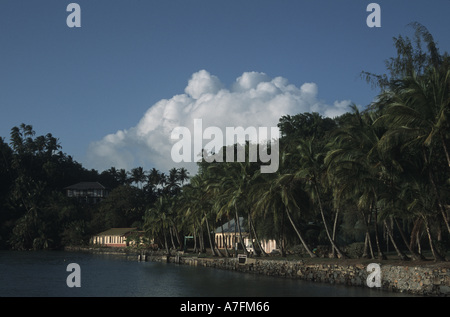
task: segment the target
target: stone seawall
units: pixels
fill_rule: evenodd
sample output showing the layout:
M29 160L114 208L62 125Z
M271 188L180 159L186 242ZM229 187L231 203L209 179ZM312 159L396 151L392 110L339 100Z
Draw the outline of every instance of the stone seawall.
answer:
M340 284L358 287L368 287L367 282L367 278L371 273L367 271L367 266L362 264L351 265L331 264L309 264L299 261L268 260L251 258L247 258L245 263L239 263L238 258L205 258L174 256L169 257L165 256L148 257L148 261L159 261L196 266L202 266L248 273L289 278L294 278L314 282L320 282L332 284ZM450 269L433 266L414 266L411 262L412 266L400 265L386 265L380 264L381 274L381 289L390 291L407 293L425 296L450 296Z
M246 273L298 279L314 282L319 282L333 284L339 284L358 287L367 287L367 279L370 273L367 269L367 264L314 264L303 261L291 261L256 258L247 258L244 263L239 263L239 258L206 258L175 255L168 256L161 252L152 252L115 248L90 248L80 247L78 248L66 248L67 251L85 251L97 253L121 253L136 256L136 260L149 261L208 267ZM450 265L429 264L425 265L419 265L413 262L400 265L379 264L381 271L381 288L388 291L401 292L424 296L450 296Z

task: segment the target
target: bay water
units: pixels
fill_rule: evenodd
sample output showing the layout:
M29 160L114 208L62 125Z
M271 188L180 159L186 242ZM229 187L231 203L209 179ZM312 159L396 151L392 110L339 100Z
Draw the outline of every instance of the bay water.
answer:
M380 297L407 296L403 294L387 292L374 288L324 284L285 278L273 277L208 268L153 262L138 262L137 257L124 254L95 254L83 252L51 251L0 251L0 297L160 297L322 297L338 296L343 297ZM73 271L66 268L71 262L79 265L80 287L69 287L66 280Z

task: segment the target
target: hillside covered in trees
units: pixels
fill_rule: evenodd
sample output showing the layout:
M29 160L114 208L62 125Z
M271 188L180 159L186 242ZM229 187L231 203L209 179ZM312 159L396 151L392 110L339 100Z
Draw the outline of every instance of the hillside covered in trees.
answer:
M141 166L128 171L113 168L102 172L86 169L62 151L57 139L51 135L36 136L31 126L25 124L11 129L10 139L0 138L0 247L15 249L41 249L88 243L93 234L112 227L136 227L144 231L147 238L159 244L162 249L183 248L183 236L196 236L195 245L200 251L223 255L215 246L211 231L229 220L243 217L255 243L264 238L276 239L282 255L289 249L301 249L306 256L316 257L312 249L319 245L326 245L330 256L348 257L350 248L359 244L363 257L384 258L386 250L395 251L401 259L421 259L426 249L435 260L443 260L446 250L450 249L449 209L450 205L450 122L450 59L447 53L441 54L432 36L423 25L413 23L415 39L399 36L393 40L398 55L386 61L386 74L362 73L362 77L380 91L377 99L363 111L353 106L350 112L335 118L327 118L313 112L280 117L280 166L276 173L260 174L260 163L247 162L199 163L199 173L189 176L184 169L173 169L165 173L154 169L146 172ZM101 203L92 205L79 203L65 196L64 187L82 181L98 181L112 191Z

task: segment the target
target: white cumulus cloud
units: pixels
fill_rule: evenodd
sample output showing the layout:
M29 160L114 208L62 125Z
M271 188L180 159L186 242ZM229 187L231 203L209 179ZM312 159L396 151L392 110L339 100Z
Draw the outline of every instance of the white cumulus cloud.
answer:
M280 77L271 78L266 74L258 72L245 72L228 88L215 76L204 70L200 70L192 75L183 93L170 98L161 100L150 107L136 126L107 135L101 139L90 144L87 153L88 165L101 171L112 167L130 169L138 166L142 166L147 169L154 167L164 172L171 168L184 166L193 174L196 170L196 164L174 163L171 157L171 149L176 140L171 140L171 132L176 127L187 127L190 131L194 131L193 127L194 119L202 119L203 130L209 126L220 127L224 132L226 127L276 127L281 116L309 112L318 112L325 116L334 117L347 112L350 101L335 101L333 105L327 105L318 98L318 86L314 83L305 83L299 87L289 83L287 79Z

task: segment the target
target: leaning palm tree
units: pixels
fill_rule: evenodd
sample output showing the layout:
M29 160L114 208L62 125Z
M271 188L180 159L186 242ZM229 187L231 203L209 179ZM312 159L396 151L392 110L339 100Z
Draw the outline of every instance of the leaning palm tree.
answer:
M223 193L223 189L220 182L222 179L218 178L216 173L213 178L209 175L211 170L206 170L202 173L208 173L208 176L205 182L208 192L212 195L211 198L213 202L212 207L213 211L216 216L216 221L220 223L221 228L221 232L224 232L223 223L223 219L230 221L235 217L234 209L228 207L228 201L229 197ZM225 251L228 257L230 253L228 249L227 243L224 243ZM235 221L234 226L235 230L237 225Z
M428 238L430 249L435 261L441 261L445 260L445 257L439 253L434 244L430 226L431 219L436 219L436 207L437 201L435 196L430 193L432 193L431 186L418 177L416 178L412 178L408 185L404 187L400 197L401 199L406 201L407 209L411 214L415 215L421 219L425 229Z
M192 235L194 238L194 252L200 251L201 252L206 253L203 240L203 231L201 225L203 211L196 207L196 203L195 199L196 195L195 191L187 186L183 188L182 194L182 198L183 202L179 207L179 211L182 215L183 219L183 223L187 230L192 233ZM198 247L197 245L197 241L199 241Z
M380 194L384 188L383 183L385 176L385 168L381 154L378 150L378 145L381 133L372 124L374 120L369 114L362 115L356 107L353 107L353 120L343 127L337 130L334 134L334 139L330 144L331 150L327 152L324 162L327 169L328 174L339 187L335 189L338 193L338 197L342 196L347 197L355 201L362 216L366 229L366 241L371 249L371 240L369 232L369 220L372 215L374 221L375 239L379 257L385 258L380 246L380 240L378 234L378 208L377 204Z
M309 187L311 197L316 203L318 207L326 234L330 242L333 249L335 249L339 256L343 258L347 257L340 249L332 237L329 228L328 222L325 215L322 196L323 180L322 181L324 167L323 162L323 158L325 154L325 151L316 148L317 142L315 142L314 137L306 140L301 140L298 148L299 164L300 168L295 174L295 178L304 182L304 186Z
M265 215L270 212L273 213L273 219L283 218L281 214L285 213L291 225L298 237L306 252L313 258L318 256L312 252L294 219L294 214L307 214L308 208L309 197L302 189L300 183L293 174L284 174L278 173L273 182L267 184L260 193L261 198L255 206L255 211Z
M242 233L242 230L239 219L246 216L248 220L248 232L255 240L259 247L261 245L253 223L251 210L255 203L259 198L256 190L264 181L260 169L259 163L246 161L242 162L231 162L212 164L207 168L208 178L208 189L219 189L217 196L218 204L216 204L217 214L217 219L224 217L230 218L233 213L239 236L240 243L246 255L248 255L248 251L245 245ZM245 151L249 151L249 144L246 144ZM261 247L259 249L264 253Z
M249 255L245 245L239 220L241 215L247 211L247 203L248 203L246 194L248 194L251 187L251 184L255 176L250 173L248 164L242 162L228 163L215 164L211 165L208 169L210 173L208 189L217 188L221 188L219 200L224 203L218 208L217 218L219 218L233 211L235 220L239 234L240 243L246 255Z
M212 233L210 225L210 219L215 218L211 213L215 211L212 207L211 194L208 190L204 175L199 174L191 178L190 184L184 186L184 192L186 192L187 198L189 200L188 205L187 214L192 215L199 220L199 223L206 226L207 235L211 249L212 255L220 255L220 252L217 251L214 241L211 237Z

